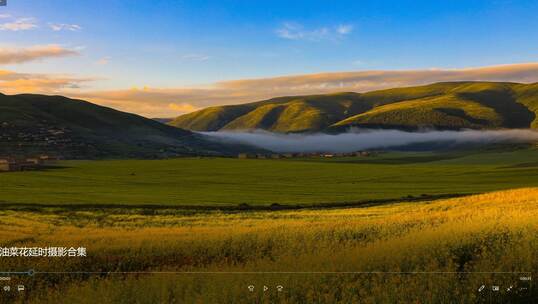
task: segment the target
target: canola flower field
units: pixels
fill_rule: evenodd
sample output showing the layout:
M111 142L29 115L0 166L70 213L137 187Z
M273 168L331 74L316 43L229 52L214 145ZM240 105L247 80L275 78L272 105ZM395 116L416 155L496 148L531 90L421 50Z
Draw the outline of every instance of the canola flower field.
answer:
M8 258L0 259L2 269L17 271L33 268L37 273L33 276L21 276L17 280L27 285L27 292L24 296L13 294L2 299L14 303L252 303L529 303L538 297L537 289L531 284L527 293L501 291L498 295L488 290L493 283L505 288L512 284L524 284L518 280L538 268L538 188L523 188L457 198L418 202L404 202L358 208L312 209L288 211L239 211L235 212L163 209L149 211L145 209L73 209L57 207L0 211L0 232L1 246L86 246L88 257L60 258ZM478 293L477 288L483 284L488 286L486 293ZM95 272L63 274L57 272L82 271ZM256 286L252 293L246 287L250 285ZM264 285L270 288L265 292L261 289ZM283 287L282 291L275 290L278 285Z

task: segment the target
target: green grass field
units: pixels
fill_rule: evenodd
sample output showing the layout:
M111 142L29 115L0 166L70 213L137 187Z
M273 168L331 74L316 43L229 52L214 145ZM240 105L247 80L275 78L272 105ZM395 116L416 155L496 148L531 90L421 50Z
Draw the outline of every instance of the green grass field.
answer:
M538 150L533 149L443 153L388 153L368 158L257 160L249 160L218 158L188 158L164 160L69 161L60 162L57 168L30 172L0 173L1 192L0 201L3 205L30 204L87 204L91 205L108 204L180 206L237 206L244 203L252 206L277 204L300 205L343 203L355 203L383 199L401 199L409 196L418 197L426 195L483 193L490 191L538 185Z

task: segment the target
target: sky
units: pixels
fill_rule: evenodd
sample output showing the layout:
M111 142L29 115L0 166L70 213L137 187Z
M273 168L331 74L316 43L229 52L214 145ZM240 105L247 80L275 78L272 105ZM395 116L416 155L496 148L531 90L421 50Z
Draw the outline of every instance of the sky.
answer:
M8 0L7 6L0 8L0 91L6 94L27 93L62 94L150 117L172 117L209 106L248 102L277 96L352 91L360 92L384 88L425 84L439 81L468 80L538 82L538 1L479 0L453 1L277 1L210 1L110 0L106 1L38 0Z

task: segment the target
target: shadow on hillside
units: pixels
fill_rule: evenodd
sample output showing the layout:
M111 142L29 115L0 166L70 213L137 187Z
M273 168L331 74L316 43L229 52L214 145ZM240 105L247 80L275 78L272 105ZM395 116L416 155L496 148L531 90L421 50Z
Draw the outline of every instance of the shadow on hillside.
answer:
M268 205L251 205L247 203L240 203L236 205L219 206L211 205L204 206L188 205L175 206L163 205L133 205L111 204L55 204L13 203L0 201L0 210L35 212L38 213L59 213L79 211L105 211L108 213L130 213L148 215L177 214L210 212L214 211L236 213L236 212L298 210L304 209L315 210L346 208L363 208L381 205L406 202L426 202L436 200L467 196L477 194L475 193L454 193L452 194L422 194L418 196L409 195L398 198L365 200L350 202L331 202L311 204L312 203L296 204L283 204L275 203Z

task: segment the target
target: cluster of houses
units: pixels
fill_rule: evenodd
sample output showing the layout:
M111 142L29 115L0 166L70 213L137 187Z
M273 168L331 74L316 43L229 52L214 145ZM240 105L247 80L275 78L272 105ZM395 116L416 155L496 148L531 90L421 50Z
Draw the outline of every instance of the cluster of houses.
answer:
M343 153L284 153L262 154L257 154L241 153L236 156L240 159L266 159L270 158L274 159L289 158L322 158L345 157L367 157L375 155L375 152L363 151L355 151L357 152Z
M20 159L8 158L0 158L0 172L20 171L33 170L40 168L40 167L52 164L58 159L47 155L40 155L40 156L29 158Z
M70 139L66 134L70 132L66 128L58 127L51 127L46 124L46 122L38 123L34 126L24 126L12 125L7 122L2 122L0 125L0 141L5 142L41 142L45 145L51 145L59 143L69 143Z

